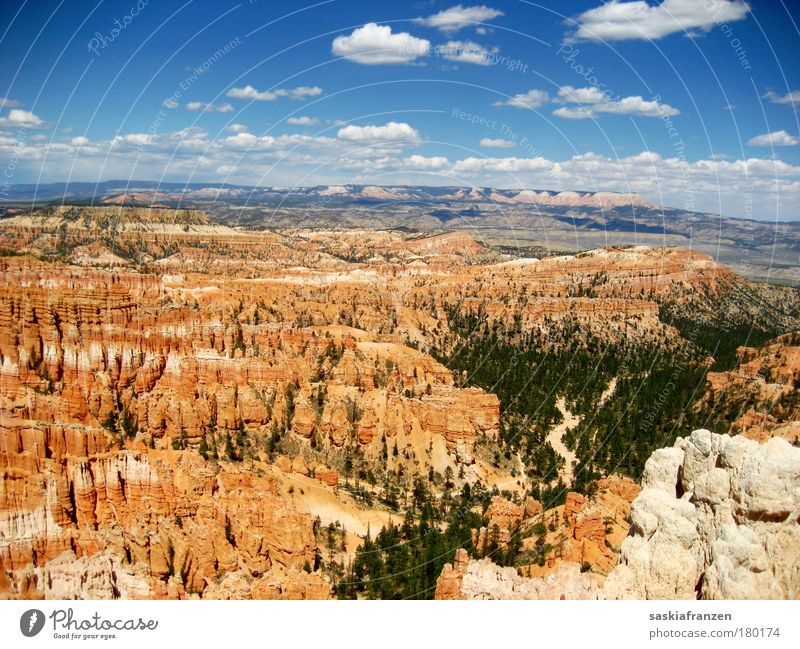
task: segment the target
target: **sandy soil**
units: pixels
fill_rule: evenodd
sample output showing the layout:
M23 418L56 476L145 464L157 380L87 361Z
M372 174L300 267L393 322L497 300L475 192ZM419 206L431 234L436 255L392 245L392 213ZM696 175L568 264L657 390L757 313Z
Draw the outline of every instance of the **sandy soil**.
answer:
M547 435L547 440L558 454L566 460L565 465L559 472L559 476L565 485L571 485L573 477L573 471L572 464L576 457L574 453L568 449L563 440L563 436L569 428L573 428L580 422L580 418L572 413L567 409L565 399L559 396L556 405L563 417L562 423L554 427Z
M576 459L576 455L566 446L563 440L563 436L569 428L573 428L580 423L580 417L573 414L567 409L565 399L561 397L557 400L556 405L563 417L563 422L554 428L548 433L547 440L553 447L556 452L566 460L564 468L559 472L559 476L567 487L571 484L573 477L573 470L572 463ZM616 389L617 379L613 378L602 394L598 402L598 407L602 406Z

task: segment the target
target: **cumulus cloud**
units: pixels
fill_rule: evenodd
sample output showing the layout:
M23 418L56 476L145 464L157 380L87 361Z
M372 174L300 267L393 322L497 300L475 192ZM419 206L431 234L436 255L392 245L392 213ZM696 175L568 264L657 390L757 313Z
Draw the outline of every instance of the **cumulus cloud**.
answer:
M20 109L11 109L7 117L0 117L0 127L20 128L42 128L46 125L44 121L32 112Z
M549 94L545 91L533 89L527 92L518 94L511 98L494 102L493 106L510 106L520 108L533 110L539 108L547 103L550 99Z
M168 109L173 109L178 108L179 104L175 99L171 98L166 98L162 103L163 106Z
M319 120L317 118L305 116L299 117L291 117L287 118L287 124L292 125L306 126L310 126L319 124Z
M555 163L542 157L525 158L513 157L489 157L483 158L469 157L453 162L453 170L458 173L472 172L501 173L511 173L537 171L551 170Z
M186 103L186 108L191 111L216 112L225 113L234 111L234 107L230 103L216 104L196 101Z
M436 156L428 157L420 155L413 155L408 157L403 161L406 168L417 170L440 170L449 167L449 160L443 156Z
M428 55L431 47L428 40L417 38L406 32L392 33L391 27L369 23L356 29L349 36L342 35L335 38L332 44L332 53L358 63L371 65L411 63L420 57Z
M562 86L559 89L556 101L560 103L578 103L585 104L609 101L609 97L595 86L580 88L576 88L572 86Z
M350 141L384 141L388 142L397 141L407 141L416 142L420 140L420 136L417 130L406 123L400 123L391 121L382 126L363 126L349 125L342 128L337 132L337 138Z
M415 174L435 173L458 182L484 186L547 189L555 192L565 189L588 189L638 192L657 203L682 207L690 196L695 209L737 214L749 194L755 218L762 214L782 218L794 218L793 207L800 199L800 167L773 158L725 159L719 156L691 161L681 157L665 157L649 150L623 158L586 152L561 160L534 157L497 155L488 157L474 155L458 159L423 150L412 155L408 148L426 146L411 125L392 122L382 125L342 127L335 137L299 133L259 136L242 130L213 137L207 130L195 127L172 132L144 133L122 133L104 142L66 136L60 141L39 141L31 137L23 141L0 133L0 159L14 155L20 160L20 173L57 179L78 168L86 178L104 173L134 178L145 168L152 177L184 178L202 171L207 180L227 180L228 172L241 183L293 184L299 176L308 178L308 184L349 182L355 171L367 178L369 174L390 173L395 183L414 182Z
M481 147L494 148L512 148L516 146L516 145L513 141L499 138L497 139L488 138L484 138L480 140L479 144Z
M7 97L0 97L0 109L11 108L17 108L22 106L22 103L11 99Z
M639 96L629 96L616 101L605 103L592 104L592 110L597 112L650 117L671 117L680 114L679 110L665 103L660 103L654 100L646 100Z
M308 87L310 86L302 86L291 89L278 89L273 92L279 97L286 97L297 100L318 96L322 94L322 89L316 86Z
M246 85L245 87L239 88L232 88L226 93L228 97L256 101L273 101L280 97L285 97L298 100L321 95L322 89L315 86L302 86L290 89L277 89L270 91L259 91L251 85Z
M418 132L407 124L391 122L384 125L343 127L336 137L301 134L267 135L259 136L249 132L244 125L232 125L225 130L232 134L212 139L206 130L194 127L175 132L157 133L131 133L118 135L106 144L120 155L136 149L143 154L182 156L199 154L206 159L228 164L230 154L254 156L272 156L273 162L279 160L284 164L301 161L305 164L318 164L320 159L328 157L346 159L356 158L373 160L380 157L395 155L404 148L416 146L420 138Z
M780 130L756 136L747 141L747 145L752 146L765 147L778 146L776 147L794 146L800 144L800 138L791 135L784 130Z
M266 144L272 143L273 139L267 140L262 140L258 137L245 131L239 131L235 135L226 137L223 141L225 145L235 149L248 149L257 145L260 141Z
M645 117L671 117L680 114L679 110L665 103L661 103L656 100L646 100L639 96L635 96L613 99L607 94L595 87L575 88L571 86L562 86L559 91L556 99L557 103L578 105L564 106L553 111L554 116L574 120L595 118L598 114L605 113Z
M594 117L594 113L587 107L581 106L575 106L571 107L561 107L553 111L553 115L565 119L579 120L586 119L590 119Z
M579 40L624 40L639 39L656 40L677 32L689 32L694 30L707 31L715 25L744 19L750 11L749 5L742 0L665 0L658 4L651 4L644 0L625 1L611 0L611 1L584 12L575 19L579 26L571 38Z
M132 133L130 134L118 135L113 138L110 143L110 147L118 146L131 145L135 147L146 147L157 141L156 136L152 134L140 133Z
M770 103L777 104L788 104L792 105L796 104L800 104L800 91L791 91L784 95L780 95L772 91L767 91L762 97L762 99L766 99L770 101Z
M487 66L493 63L493 56L499 52L499 49L495 47L490 50L472 41L448 41L447 44L435 46L435 52L444 58L451 61L457 62L474 64Z
M494 9L484 5L465 7L459 4L425 18L421 17L414 19L415 23L438 29L446 33L453 33L471 24L484 23L504 14L501 10Z
M267 91L260 92L250 85L246 85L245 87L239 88L232 88L225 94L229 97L237 99L241 99L263 101L273 101L278 97L275 93Z

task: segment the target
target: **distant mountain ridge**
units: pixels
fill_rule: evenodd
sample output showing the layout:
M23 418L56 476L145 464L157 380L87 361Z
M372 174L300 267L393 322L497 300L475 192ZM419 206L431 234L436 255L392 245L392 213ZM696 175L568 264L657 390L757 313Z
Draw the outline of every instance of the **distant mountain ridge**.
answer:
M638 194L601 191L558 191L453 186L329 184L306 187L256 187L224 183L185 183L111 179L100 183L77 182L10 186L0 204L0 218L15 216L37 208L59 205L186 209L205 210L215 223L258 230L283 230L296 228L397 230L424 233L466 231L483 243L517 248L530 247L538 254L574 252L612 245L678 246L700 251L751 279L800 285L800 222L773 222L736 218L653 205Z
M362 185L320 185L305 187L262 187L235 185L224 183L161 183L153 181L137 181L112 180L98 183L73 182L63 183L13 185L7 195L7 202L64 200L108 204L130 204L174 201L183 199L196 200L221 199L249 199L261 202L308 200L319 199L323 204L332 203L375 201L395 201L428 203L453 202L527 204L551 206L604 207L634 206L653 208L652 203L637 194L602 191L554 191L529 189L502 189L487 187L396 185L392 186Z

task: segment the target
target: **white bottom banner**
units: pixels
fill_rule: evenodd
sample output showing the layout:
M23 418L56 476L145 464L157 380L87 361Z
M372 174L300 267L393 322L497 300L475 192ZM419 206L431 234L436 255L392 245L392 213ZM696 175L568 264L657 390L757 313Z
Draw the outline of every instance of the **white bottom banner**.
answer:
M9 601L0 603L0 634L6 647L61 646L158 647L187 645L230 647L230 642L253 643L263 646L298 647L323 646L327 649L351 648L364 642L369 646L392 647L471 646L485 647L522 646L604 646L622 647L663 646L800 647L798 628L799 607L796 601L682 601L616 602L592 601L346 602L206 601L117 601L109 602Z

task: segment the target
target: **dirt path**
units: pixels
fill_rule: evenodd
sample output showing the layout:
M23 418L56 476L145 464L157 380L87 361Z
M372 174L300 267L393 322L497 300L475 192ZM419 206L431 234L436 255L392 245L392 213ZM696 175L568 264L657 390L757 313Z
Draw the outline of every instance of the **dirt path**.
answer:
M573 428L579 424L580 417L570 412L566 406L566 400L562 397L558 397L556 405L563 417L562 423L556 426L548 433L547 440L558 454L565 459L565 467L559 471L559 476L566 486L570 486L573 478L573 470L572 463L577 457L564 443L563 436L568 429ZM602 406L616 389L617 381L616 376L611 381L600 397L597 407Z
M613 377L609 384L602 394L600 398L598 403L598 407L604 405L607 400L615 390L617 385L617 377Z
M567 429L575 427L580 422L580 417L572 414L566 407L566 403L564 397L558 397L556 404L563 417L562 423L554 427L547 435L547 440L558 454L565 459L565 465L559 472L559 476L566 486L572 485L573 473L572 463L576 459L576 455L566 446L562 438Z

